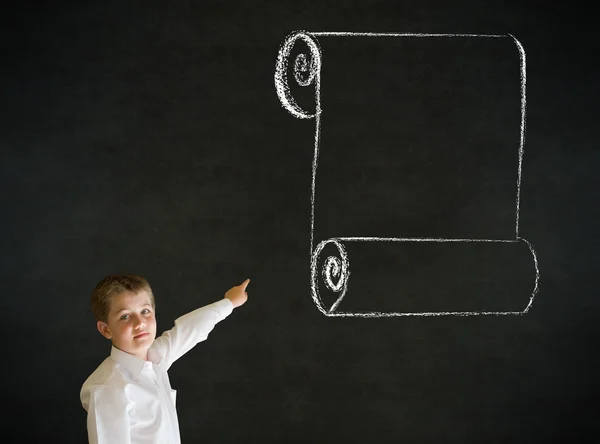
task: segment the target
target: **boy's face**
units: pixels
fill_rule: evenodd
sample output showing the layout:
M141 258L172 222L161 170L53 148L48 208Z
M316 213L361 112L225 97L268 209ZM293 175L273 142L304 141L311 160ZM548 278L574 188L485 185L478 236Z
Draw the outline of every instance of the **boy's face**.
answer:
M125 292L113 298L111 302L110 311L106 323L98 320L97 327L101 334L112 341L113 345L123 351L144 360L147 358L147 351L154 341L156 334L156 320L150 297L147 292L143 291L138 293Z

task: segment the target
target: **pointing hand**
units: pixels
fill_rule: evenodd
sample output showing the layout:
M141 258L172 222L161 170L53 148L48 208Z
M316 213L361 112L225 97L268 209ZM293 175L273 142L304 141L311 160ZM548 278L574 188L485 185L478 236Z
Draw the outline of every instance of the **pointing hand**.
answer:
M248 295L246 291L245 291L251 279L246 279L242 284L233 287L226 292L224 297L229 299L232 303L234 308L242 305L248 300Z

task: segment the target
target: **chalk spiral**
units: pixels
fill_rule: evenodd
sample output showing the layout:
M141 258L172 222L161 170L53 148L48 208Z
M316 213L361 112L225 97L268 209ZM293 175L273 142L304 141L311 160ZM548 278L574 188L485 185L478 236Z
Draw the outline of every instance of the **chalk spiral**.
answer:
M342 300L346 292L350 273L348 256L342 243L335 239L328 239L320 243L315 249L312 255L311 266L311 282L313 298L318 308L324 313L335 311L337 307ZM323 263L321 271L321 277L327 289L335 293L340 293L336 301L326 310L319 294L319 257L322 251L328 244L333 244L337 249L337 253L339 257L333 256L328 256Z
M319 90L320 86L321 51L317 42L312 36L302 30L289 35L281 45L277 59L274 79L277 94L284 108L294 116L303 119L315 118L320 112ZM288 81L288 61L291 52L295 44L298 40L302 40L308 47L310 54L299 53L294 62L294 77L297 83L303 87L309 86L314 84L315 88L315 96L316 108L314 113L309 112L300 107L290 92Z

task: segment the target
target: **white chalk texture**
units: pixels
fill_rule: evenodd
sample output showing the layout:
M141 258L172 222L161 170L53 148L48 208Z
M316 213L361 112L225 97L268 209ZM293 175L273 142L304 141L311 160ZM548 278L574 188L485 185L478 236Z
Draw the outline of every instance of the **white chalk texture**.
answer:
M538 292L541 272L533 245L519 234L526 114L526 57L522 44L512 35L321 32L297 31L287 36L279 48L274 78L276 92L284 109L314 133L312 174L310 204L310 269L312 297L316 306L325 316L366 317L422 316L522 315L529 311Z

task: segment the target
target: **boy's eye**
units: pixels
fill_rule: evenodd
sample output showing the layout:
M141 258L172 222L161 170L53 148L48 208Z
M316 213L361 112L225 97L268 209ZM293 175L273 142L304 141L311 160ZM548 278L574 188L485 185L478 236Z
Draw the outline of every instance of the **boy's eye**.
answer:
M150 310L148 309L144 309L143 311L142 309L142 314L146 314L150 313Z
M128 319L129 315L127 314L123 314L125 315L122 315L120 319L123 320L124 320Z

